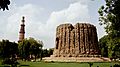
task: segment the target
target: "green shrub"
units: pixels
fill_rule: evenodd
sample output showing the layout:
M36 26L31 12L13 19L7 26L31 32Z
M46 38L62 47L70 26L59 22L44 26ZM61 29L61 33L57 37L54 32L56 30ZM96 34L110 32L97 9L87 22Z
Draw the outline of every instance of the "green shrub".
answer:
M112 67L120 67L120 65L118 64L116 64Z
M3 64L7 64L13 66L11 67L16 67L17 65L18 64L19 64L16 59L11 59L7 58L3 60L2 63Z

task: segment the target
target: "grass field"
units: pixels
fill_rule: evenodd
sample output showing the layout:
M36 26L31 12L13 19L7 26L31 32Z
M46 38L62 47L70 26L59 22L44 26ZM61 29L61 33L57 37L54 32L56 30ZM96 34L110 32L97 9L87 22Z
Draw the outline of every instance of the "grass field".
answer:
M22 65L26 65L27 67L90 67L88 63L52 63L38 62L32 62L28 61L26 62L20 61L21 66ZM103 63L93 63L93 66L91 67L98 67L96 66L103 67L108 67L112 66L113 67L113 65L116 63L105 62ZM27 66L28 64L29 66Z
M27 61L23 61L19 60L20 65L23 65L20 67L90 67L88 63L84 62L86 63L71 63L73 62L69 63L57 62L54 63L50 62L51 63L45 62L35 62ZM101 62L97 63L98 62L94 63L93 63L92 67L98 67L96 66L103 67L108 67L112 66L113 67L114 64L118 64L119 63L115 63L111 62L113 63L109 62ZM0 67L1 67L1 66L0 65Z

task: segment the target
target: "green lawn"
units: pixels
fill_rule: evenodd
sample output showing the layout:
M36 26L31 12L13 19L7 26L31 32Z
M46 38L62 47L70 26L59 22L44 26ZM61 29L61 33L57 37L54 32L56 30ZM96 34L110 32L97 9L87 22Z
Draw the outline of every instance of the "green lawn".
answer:
M21 65L29 65L29 66L26 66L26 67L89 67L89 64L88 63L45 63L45 62L30 62L31 61L23 62L23 61L20 61L20 63ZM110 62L109 63L106 62L106 63L93 63L93 66L92 67L96 67L99 66L99 67L110 67L110 66L113 66L115 63L110 63ZM25 66L24 67L25 67Z
M52 63L48 62L50 63L46 62L35 62L27 61L23 61L19 60L20 65L23 65L20 67L90 67L88 63L84 62L86 63L71 63L73 62L69 63L57 62L54 63L50 62ZM93 66L91 67L98 67L96 66L103 67L108 67L112 66L113 67L114 64L118 64L119 63L115 63L111 62L113 63L107 62L101 62L99 63L93 63ZM0 66L2 66L1 64ZM1 62L1 61L0 60L0 62Z

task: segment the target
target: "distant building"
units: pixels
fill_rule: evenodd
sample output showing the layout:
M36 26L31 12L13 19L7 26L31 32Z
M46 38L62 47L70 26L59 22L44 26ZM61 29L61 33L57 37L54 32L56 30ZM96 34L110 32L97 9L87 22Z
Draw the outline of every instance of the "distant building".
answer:
M20 29L19 35L19 39L18 42L21 42L25 37L25 23L24 25L25 21L25 17L23 16L21 21L22 23Z

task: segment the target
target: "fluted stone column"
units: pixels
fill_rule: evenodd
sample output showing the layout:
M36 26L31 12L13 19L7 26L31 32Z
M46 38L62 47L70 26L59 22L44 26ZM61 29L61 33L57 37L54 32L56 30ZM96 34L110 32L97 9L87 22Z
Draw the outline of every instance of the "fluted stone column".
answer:
M72 57L72 53L74 56L75 52L75 30L73 29L70 34L70 53Z
M79 38L79 24L78 22L75 26L75 55L78 56L79 54L80 49L79 51L79 44L80 46L79 41L80 43Z

